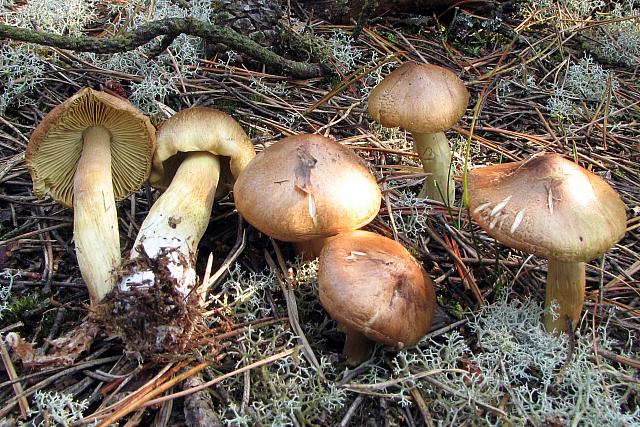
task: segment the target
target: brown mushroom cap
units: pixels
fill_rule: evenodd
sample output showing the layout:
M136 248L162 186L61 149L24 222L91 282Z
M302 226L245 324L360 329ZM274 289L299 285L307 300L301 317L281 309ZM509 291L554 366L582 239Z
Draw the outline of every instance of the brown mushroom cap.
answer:
M107 129L111 135L112 177L115 199L120 200L139 189L149 174L155 142L155 129L146 116L124 99L89 88L84 88L49 112L34 131L26 151L26 163L32 177L34 191L38 198L48 194L58 202L70 208L73 204L73 179L77 163L82 152L84 130L93 127L101 127Z
M285 138L267 148L248 164L235 183L234 196L237 209L247 221L259 230L270 236L283 241L301 241L328 236L363 226L370 222L378 213L381 200L381 192L374 177L356 154L342 145L320 135L297 135Z
M371 91L368 102L368 110L375 121L386 127L401 127L412 132L429 134L443 131L450 128L463 116L468 104L469 94L462 81L451 70L430 64L418 64L414 62L406 62L391 73Z
M473 219L490 235L507 246L532 254L567 262L586 262L604 253L624 235L626 230L626 219L625 206L618 195L608 183L598 176L557 154L550 153L533 156L528 160L484 167L472 170L468 179L469 206Z
M228 168L223 166L223 172L229 169L233 177L237 177L240 172L255 155L254 147L240 124L227 114L218 110L206 107L193 107L178 112L164 123L158 130L158 142L156 152L153 158L153 166L149 180L150 184L160 190L165 190L171 182L177 169L187 153L192 152L208 152L214 155L228 158ZM222 180L229 179L223 176Z
M421 266L405 248L395 241L377 234L360 230L354 230L330 238L324 247L319 258L318 280L320 301L331 317L340 324L356 330L372 340L398 348L415 345L430 329L435 309L435 294L431 280Z

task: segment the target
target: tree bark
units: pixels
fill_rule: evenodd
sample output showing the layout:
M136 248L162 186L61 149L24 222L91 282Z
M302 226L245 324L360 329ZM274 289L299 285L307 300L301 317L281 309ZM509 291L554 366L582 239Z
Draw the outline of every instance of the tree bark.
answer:
M212 20L216 25L223 26L231 28L237 32L246 36L262 46L271 47L279 45L282 30L280 22L283 13L279 0L246 0L242 1L234 0L216 0L216 7L213 13Z

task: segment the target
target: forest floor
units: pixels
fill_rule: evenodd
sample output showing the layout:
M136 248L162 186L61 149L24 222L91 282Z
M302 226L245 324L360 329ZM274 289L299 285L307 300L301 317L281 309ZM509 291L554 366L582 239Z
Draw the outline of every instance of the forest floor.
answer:
M290 32L319 47L332 75L305 79L267 73L251 59L232 51L210 55L175 45L143 65L143 51L105 57L1 39L0 166L0 349L4 367L0 380L0 425L156 425L257 425L413 426L418 425L640 425L638 333L640 329L640 83L640 18L632 1L608 4L573 1L519 2L508 7L463 7L436 15L373 18L355 41L350 35L354 25L338 26L295 14L282 20ZM399 241L418 258L434 281L438 302L446 313L416 347L397 351L379 346L370 360L355 368L348 367L341 353L344 338L317 300L317 262L296 261L288 244L269 239L239 219L230 195L216 202L209 227L199 246L198 275L212 281L205 322L207 327L182 354L146 361L125 350L120 340L102 333L74 360L60 367L54 363L52 340L79 328L89 312L88 295L77 265L73 239L73 212L52 200L35 198L24 156L31 132L48 111L84 86L120 92L160 123L171 113L197 104L222 109L241 123L258 152L287 135L318 132L352 148L368 164L383 190L382 209L367 229ZM540 325L547 261L498 244L472 221L462 199L464 169L522 160L541 152L556 152L603 177L619 194L627 208L627 234L603 256L588 263L586 301L577 333L558 337L546 334ZM448 207L416 197L424 177L407 132L377 126L367 111L367 94L381 79L401 63L411 60L448 67L462 78L471 95L466 115L447 134L452 146L457 193L456 204ZM123 256L130 250L141 223L158 193L147 185L117 206ZM17 336L34 345L25 352L42 363L21 360ZM317 51L284 51L279 53L317 59ZM116 19L104 13L92 29ZM193 388L207 382L204 391Z

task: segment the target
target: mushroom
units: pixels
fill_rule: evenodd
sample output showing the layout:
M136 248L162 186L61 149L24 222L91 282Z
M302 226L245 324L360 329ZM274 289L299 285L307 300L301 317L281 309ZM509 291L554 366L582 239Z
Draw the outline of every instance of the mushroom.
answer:
M369 112L375 121L386 127L401 127L412 133L414 141L414 149L422 162L424 172L428 174L419 196L443 202L447 205L453 205L455 197L455 189L451 167L451 150L447 139L443 132L455 124L465 112L469 98L469 94L463 83L452 71L435 65L406 62L390 74L371 91L368 103Z
M469 208L473 219L490 235L498 241L510 247L548 259L548 270L546 288L544 326L550 332L573 331L578 324L585 296L585 263L603 254L625 234L626 228L625 206L616 192L602 178L557 154L537 154L524 161L495 165L472 170L468 180ZM557 317L552 316L549 309L555 299L559 305Z
M91 304L95 305L115 286L116 278L114 271L120 264L120 246L117 220L116 203L140 188L148 176L155 143L155 130L147 117L124 99L89 88L84 88L49 112L33 132L26 150L26 163L32 178L34 192L39 198L48 195L61 204L74 209L74 237L78 264L83 278L88 288Z
M327 240L319 258L318 279L320 303L346 334L344 350L348 363L356 365L368 358L374 341L400 349L414 345L430 330L436 305L433 285L425 270L403 246L395 241L375 233L359 230L355 230L339 234Z
M180 341L193 326L194 310L199 310L205 290L198 288L195 264L198 244L208 225L220 175L229 170L234 178L255 155L252 144L241 126L226 113L206 107L194 107L176 113L159 128L157 149L153 159L153 167L149 180L152 186L164 191L151 208L142 224L130 255L131 273L122 277L116 297L116 312L123 317L118 323L122 334L131 346L142 350L161 351L183 346Z
M377 215L381 201L381 193L376 180L358 156L345 146L319 135L304 134L287 137L268 147L251 161L238 178L234 186L234 199L239 213L253 226L264 233L279 240L299 243L306 251L305 256L309 258L317 256L323 238L366 225Z

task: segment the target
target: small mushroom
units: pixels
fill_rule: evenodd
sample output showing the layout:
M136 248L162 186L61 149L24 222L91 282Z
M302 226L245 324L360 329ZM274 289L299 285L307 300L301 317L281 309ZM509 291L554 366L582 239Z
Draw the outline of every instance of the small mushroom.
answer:
M414 141L414 149L422 161L423 169L427 174L420 196L439 201L447 205L454 205L455 191L451 166L451 150L447 139L443 132L451 127L464 115L469 99L469 94L463 83L452 71L435 65L406 62L390 74L371 91L368 103L368 110L375 121L386 127L401 127L412 133Z
M197 289L198 284L195 267L198 244L208 225L214 200L221 175L233 180L255 155L252 144L241 126L230 116L220 111L204 107L194 107L179 112L163 123L158 132L158 146L153 159L153 167L149 182L155 187L164 191L151 208L142 224L130 255L131 272L119 283L119 295L115 295L122 319L118 324L130 345L142 350L163 351L182 346L181 340L193 325L194 310L199 310L205 289ZM224 176L226 170L231 172L232 178Z
M78 263L83 278L88 287L91 304L95 305L115 286L116 278L114 271L120 264L121 259L116 207L117 202L139 189L148 176L155 143L155 130L147 117L124 99L89 88L84 88L55 108L44 118L33 132L26 151L26 163L32 177L34 193L39 197L48 195L61 204L74 209L74 238Z
M321 304L346 334L344 352L348 362L353 365L361 363L368 358L374 341L399 349L415 345L429 330L433 320L436 303L433 285L425 270L405 248L395 241L377 234L360 230L355 230L339 234L328 239L319 257L318 284Z
M585 296L585 263L601 255L624 236L626 229L626 219L625 206L616 192L605 180L557 154L548 153L533 156L527 160L479 168L471 171L468 182L469 206L473 219L490 235L498 241L510 247L548 259L548 271L546 288L544 325L549 332L572 331L578 324ZM558 317L554 318L548 311L554 299L559 303Z
M345 231L361 227L369 223L378 213L381 201L381 193L376 181L359 157L346 147L325 137L318 135L303 134L285 138L268 147L251 161L238 178L234 187L234 196L237 209L244 218L257 229L270 236L283 241L302 243L317 240L305 246L307 251L311 250L312 254L306 253L306 257L316 257L322 242L318 240Z

